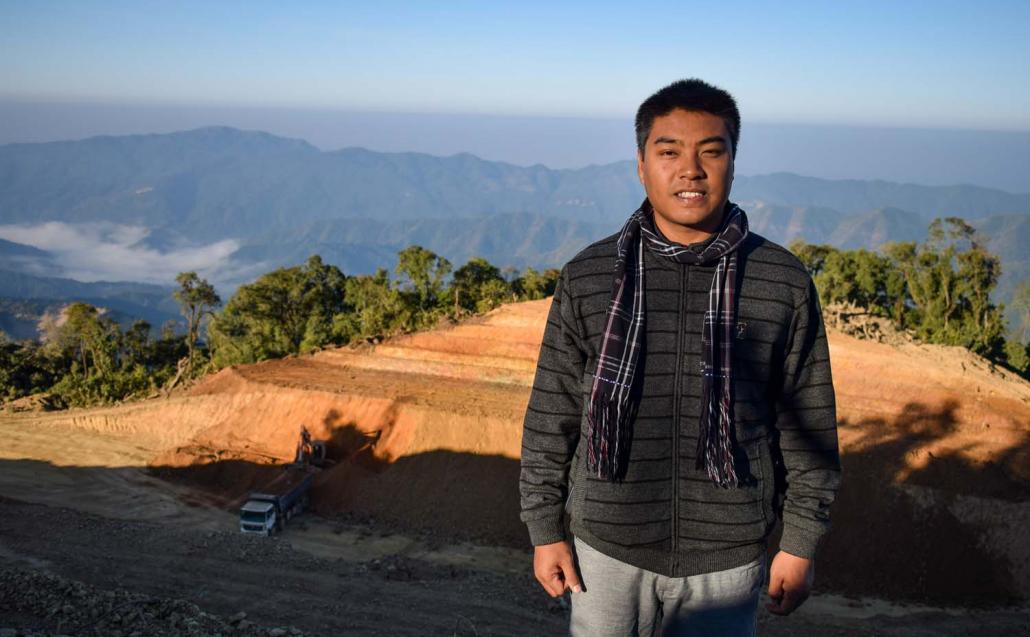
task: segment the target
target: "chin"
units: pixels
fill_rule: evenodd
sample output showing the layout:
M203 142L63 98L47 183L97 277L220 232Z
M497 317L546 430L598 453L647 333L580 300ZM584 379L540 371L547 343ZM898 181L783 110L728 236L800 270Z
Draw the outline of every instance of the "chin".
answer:
M718 216L712 210L681 210L675 210L670 214L666 214L660 215L668 222L683 226L696 227L705 224L708 220Z

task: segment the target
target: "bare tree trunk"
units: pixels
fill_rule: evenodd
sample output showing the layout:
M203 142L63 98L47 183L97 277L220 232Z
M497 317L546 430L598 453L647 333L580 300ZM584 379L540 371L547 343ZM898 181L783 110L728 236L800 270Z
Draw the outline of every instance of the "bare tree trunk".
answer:
M166 384L164 391L166 398L180 382L186 369L190 365L188 357L179 360L177 364L177 372L174 378L170 382Z

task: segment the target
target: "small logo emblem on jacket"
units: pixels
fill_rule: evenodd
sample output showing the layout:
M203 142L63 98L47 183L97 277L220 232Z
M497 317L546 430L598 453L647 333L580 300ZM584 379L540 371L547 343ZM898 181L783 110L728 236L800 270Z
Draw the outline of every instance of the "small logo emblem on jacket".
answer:
M736 339L741 340L746 338L747 330L747 323L739 320L736 324Z

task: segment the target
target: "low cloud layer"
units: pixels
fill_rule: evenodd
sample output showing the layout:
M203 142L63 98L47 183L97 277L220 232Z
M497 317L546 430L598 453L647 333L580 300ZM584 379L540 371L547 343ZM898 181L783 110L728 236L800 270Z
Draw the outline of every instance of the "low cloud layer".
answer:
M63 270L62 276L85 282L104 281L130 281L173 285L176 274L185 271L194 271L213 281L232 277L238 267L231 260L231 256L239 247L237 240L227 239L206 245L181 247L162 251L146 245L144 241L151 233L146 227L99 222L93 223L72 224L61 222L48 222L35 225L0 225L0 238L48 251Z

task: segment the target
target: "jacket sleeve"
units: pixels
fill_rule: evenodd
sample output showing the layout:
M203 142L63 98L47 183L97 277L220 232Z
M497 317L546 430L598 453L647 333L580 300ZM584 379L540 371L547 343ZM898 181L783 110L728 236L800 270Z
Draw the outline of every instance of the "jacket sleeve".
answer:
M830 527L830 509L840 483L840 467L834 390L832 380L827 337L814 284L809 280L808 291L803 301L795 310L788 339L782 373L782 388L777 400L777 425L780 449L786 471L786 488L783 504L783 531L780 543L780 549L799 557L813 558L817 546Z
M524 419L521 454L520 488L522 521L527 525L533 546L565 540L563 520L564 504L567 493L569 468L579 439L582 409L581 380L586 358L581 345L579 321L575 313L570 291L567 269L563 268L556 285L541 345L533 386Z

